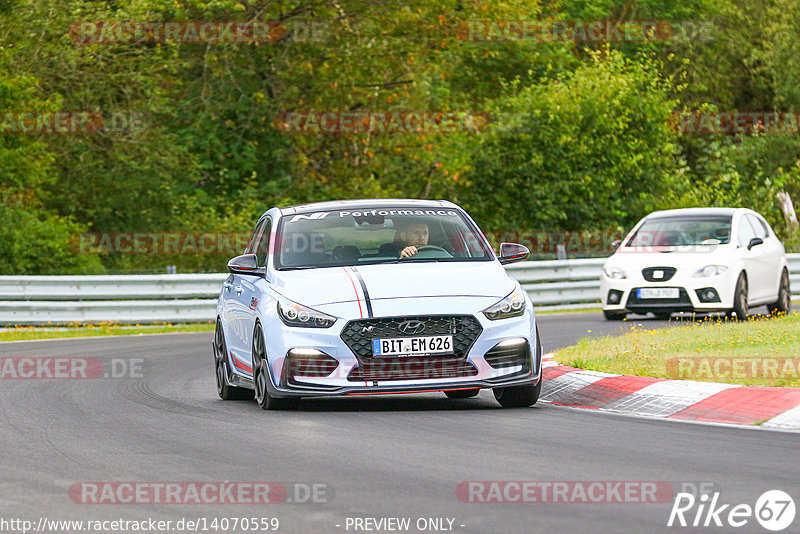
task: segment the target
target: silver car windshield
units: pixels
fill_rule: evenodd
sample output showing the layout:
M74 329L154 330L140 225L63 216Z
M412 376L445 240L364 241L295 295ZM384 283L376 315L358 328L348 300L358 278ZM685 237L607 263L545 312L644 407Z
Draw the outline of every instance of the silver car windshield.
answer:
M398 207L354 210L334 210L292 215L282 218L276 237L275 252L275 267L281 270L388 263L492 261L493 257L488 241L456 209L422 209ZM412 247L416 252L400 254L408 247Z
M731 224L732 216L684 216L682 217L664 217L648 219L642 224L626 243L626 247L647 247L697 245L711 245L726 244L730 242Z

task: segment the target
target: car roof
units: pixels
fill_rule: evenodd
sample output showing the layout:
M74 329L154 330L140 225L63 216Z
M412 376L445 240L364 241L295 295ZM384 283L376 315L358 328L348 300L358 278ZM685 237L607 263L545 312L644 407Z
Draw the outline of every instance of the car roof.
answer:
M653 212L646 216L647 219L654 218L683 217L688 216L731 216L738 212L751 212L751 210L744 208L706 207L708 208L687 208L667 210L657 211Z
M329 201L305 204L280 208L282 215L286 215L338 209L347 210L370 208L398 207L419 208L441 208L458 209L458 206L449 201L443 200L396 199L360 199L356 200L351 200Z

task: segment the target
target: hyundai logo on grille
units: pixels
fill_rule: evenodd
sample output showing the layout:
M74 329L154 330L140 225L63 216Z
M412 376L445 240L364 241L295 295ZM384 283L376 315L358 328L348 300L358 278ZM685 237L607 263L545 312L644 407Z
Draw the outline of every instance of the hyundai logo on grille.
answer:
M410 320L402 322L398 326L398 330L400 333L410 335L422 333L426 328L425 324L421 321L417 320Z

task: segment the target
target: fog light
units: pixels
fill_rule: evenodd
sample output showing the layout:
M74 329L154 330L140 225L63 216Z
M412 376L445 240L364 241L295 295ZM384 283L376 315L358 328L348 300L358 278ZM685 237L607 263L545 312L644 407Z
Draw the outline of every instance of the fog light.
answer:
M607 303L610 304L619 304L621 300L622 292L623 291L615 290L610 290L607 297Z
M293 382L294 377L326 377L330 375L335 371L339 364L338 360L323 352L313 348L292 348L287 354L284 363L282 374L282 383L285 385Z
M717 292L714 288L705 288L697 289L696 292L699 300L704 303L721 302L721 300Z
M532 356L528 342L525 338L512 338L500 342L487 352L484 357L489 365L495 369L518 366L522 366L522 371L529 372L531 367Z

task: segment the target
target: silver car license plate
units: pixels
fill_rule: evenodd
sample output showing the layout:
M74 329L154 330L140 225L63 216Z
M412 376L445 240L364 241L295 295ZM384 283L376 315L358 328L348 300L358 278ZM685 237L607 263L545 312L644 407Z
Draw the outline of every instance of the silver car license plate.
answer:
M637 290L637 297L641 299L675 299L679 298L679 288L641 288Z

